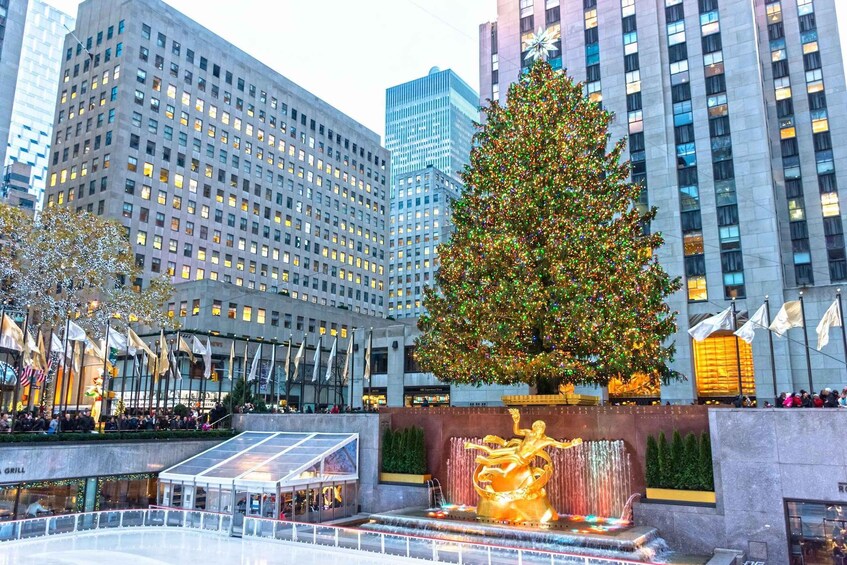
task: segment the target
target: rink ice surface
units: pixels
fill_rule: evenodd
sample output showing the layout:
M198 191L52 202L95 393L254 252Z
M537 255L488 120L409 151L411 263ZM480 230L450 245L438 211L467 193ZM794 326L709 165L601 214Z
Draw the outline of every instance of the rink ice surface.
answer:
M420 560L289 542L273 542L250 538L244 540L199 532L172 530L159 531L141 530L122 530L118 531L73 535L61 535L50 538L38 538L31 541L7 542L0 544L0 565L38 564L61 565L111 565L123 563L137 565L189 564L215 565L219 563L249 565L272 565L281 564L314 565L336 562L345 565L405 565L422 564Z

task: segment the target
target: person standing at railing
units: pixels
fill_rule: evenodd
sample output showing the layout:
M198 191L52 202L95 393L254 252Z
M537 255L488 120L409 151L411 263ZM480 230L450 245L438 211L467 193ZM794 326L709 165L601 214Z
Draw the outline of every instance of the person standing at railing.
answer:
M34 502L27 507L26 513L27 517L37 517L41 513L46 513L50 512L50 509L42 505L43 500L39 499Z

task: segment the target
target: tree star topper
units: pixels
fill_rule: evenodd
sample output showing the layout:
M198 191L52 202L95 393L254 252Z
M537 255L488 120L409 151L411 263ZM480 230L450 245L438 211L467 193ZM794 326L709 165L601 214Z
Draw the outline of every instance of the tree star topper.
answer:
M557 50L555 43L560 37L560 33L539 27L536 32L529 41L527 46L528 54L527 58L532 61L542 60L546 60L550 53Z

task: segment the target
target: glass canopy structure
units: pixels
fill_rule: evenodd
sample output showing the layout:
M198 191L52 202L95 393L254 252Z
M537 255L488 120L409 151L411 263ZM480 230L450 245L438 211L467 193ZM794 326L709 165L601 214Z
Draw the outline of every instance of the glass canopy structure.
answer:
M358 496L358 434L295 433L291 432L245 432L158 474L159 476L159 503L164 506L229 513L238 518L245 515L312 522L319 522L352 515L356 512Z

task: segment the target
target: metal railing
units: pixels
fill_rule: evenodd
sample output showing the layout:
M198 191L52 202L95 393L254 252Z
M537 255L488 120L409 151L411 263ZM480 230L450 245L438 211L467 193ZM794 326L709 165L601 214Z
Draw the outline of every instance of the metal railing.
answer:
M231 515L211 512L166 508L113 510L44 517L4 522L0 522L0 548L3 542L127 528L160 528L177 527L225 536L239 535L244 539L251 538L309 544L322 547L371 552L382 555L411 558L443 563L496 565L561 565L570 564L593 565L644 565L649 562L619 558L590 556L536 549L516 548L483 543L454 541L432 537L385 533L352 528Z

